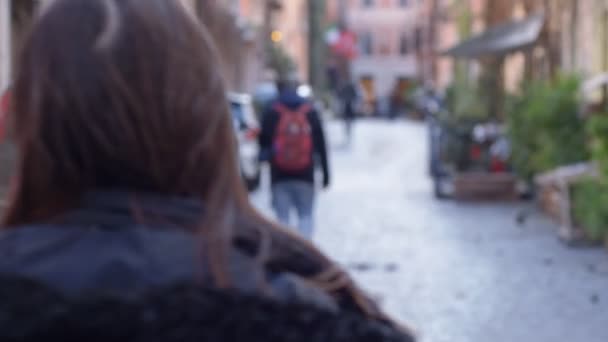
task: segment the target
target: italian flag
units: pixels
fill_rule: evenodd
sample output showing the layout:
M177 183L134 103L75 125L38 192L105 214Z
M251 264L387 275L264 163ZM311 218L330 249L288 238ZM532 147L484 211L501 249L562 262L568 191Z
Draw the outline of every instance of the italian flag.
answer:
M326 32L325 40L328 45L334 53L340 56L349 59L353 59L357 57L358 51L357 42L357 38L355 33L349 30L341 30L336 26L331 26Z

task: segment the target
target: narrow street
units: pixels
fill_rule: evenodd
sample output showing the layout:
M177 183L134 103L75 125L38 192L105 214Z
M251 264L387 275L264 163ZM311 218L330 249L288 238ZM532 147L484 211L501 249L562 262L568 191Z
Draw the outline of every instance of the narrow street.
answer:
M386 310L414 327L425 342L553 342L557 341L608 342L608 254L598 249L568 249L556 239L553 223L536 212L532 203L501 204L441 202L434 199L426 172L426 131L423 124L404 122L363 121L355 128L355 142L349 149L341 146L343 136L340 126L332 123L328 129L331 142L333 181L331 189L321 194L318 200L316 242L323 250L349 269L366 290L381 301ZM268 185L253 196L253 202L270 215ZM518 214L527 217L523 224L516 222Z

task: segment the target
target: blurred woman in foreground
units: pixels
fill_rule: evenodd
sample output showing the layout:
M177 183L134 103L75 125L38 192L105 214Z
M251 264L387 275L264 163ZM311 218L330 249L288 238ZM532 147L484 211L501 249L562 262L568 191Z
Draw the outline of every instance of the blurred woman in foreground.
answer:
M37 280L72 297L98 290L128 295L156 287L186 282L260 295L282 301L298 301L312 304L334 312L349 311L379 322L391 323L339 268L311 245L265 219L251 207L239 175L232 128L215 49L207 33L175 0L55 0L37 21L23 49L14 86L13 129L19 157L0 239L0 273Z

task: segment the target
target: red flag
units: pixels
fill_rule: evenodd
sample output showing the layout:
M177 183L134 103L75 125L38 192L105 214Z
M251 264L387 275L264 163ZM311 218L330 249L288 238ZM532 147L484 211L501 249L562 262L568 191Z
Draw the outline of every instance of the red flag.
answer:
M335 53L346 58L351 59L355 58L357 53L357 39L355 33L351 31L342 31L338 40L334 43L332 47Z

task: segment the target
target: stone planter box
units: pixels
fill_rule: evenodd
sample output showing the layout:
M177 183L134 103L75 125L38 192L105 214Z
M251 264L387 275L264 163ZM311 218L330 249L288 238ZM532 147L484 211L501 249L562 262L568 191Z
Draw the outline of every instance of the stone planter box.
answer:
M516 186L517 180L515 176L509 173L495 173L473 172L463 173L454 176L454 198L461 200L514 200L518 198Z
M539 194L538 199L540 207L559 224L558 236L561 240L570 245L589 244L584 229L576 225L572 214L572 207L571 188L574 183L584 178L598 176L598 171L595 163L582 163L578 164L565 166L540 175L535 178L535 183L538 189Z

